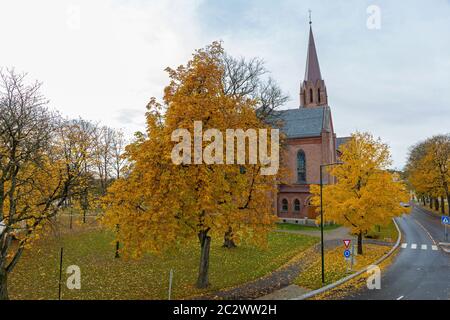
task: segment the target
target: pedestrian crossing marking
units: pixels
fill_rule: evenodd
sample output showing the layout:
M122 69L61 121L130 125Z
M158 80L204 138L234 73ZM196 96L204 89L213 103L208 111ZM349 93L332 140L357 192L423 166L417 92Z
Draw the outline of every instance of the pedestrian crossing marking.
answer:
M420 247L421 250L428 250L429 248L434 251L438 251L439 249L437 245L418 244L415 243L411 244L410 245L410 249L417 249ZM402 243L401 246L402 249L407 249L408 247L408 243Z

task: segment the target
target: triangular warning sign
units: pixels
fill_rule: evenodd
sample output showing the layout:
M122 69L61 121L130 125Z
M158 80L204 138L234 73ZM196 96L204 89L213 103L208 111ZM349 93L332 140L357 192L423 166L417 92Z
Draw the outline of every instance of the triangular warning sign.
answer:
M351 242L352 241L348 239L344 239L346 240L343 240L345 247L348 248Z

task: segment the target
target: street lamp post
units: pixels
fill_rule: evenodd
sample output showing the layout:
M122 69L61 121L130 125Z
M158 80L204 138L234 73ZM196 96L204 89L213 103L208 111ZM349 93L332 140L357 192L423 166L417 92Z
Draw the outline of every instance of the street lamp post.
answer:
M320 167L320 209L321 225L320 223L321 231L321 268L322 284L326 283L325 282L325 273L324 252L324 229L323 208L323 167L325 167L335 165L340 165L343 163L341 162L337 162L335 163L325 164L321 164Z

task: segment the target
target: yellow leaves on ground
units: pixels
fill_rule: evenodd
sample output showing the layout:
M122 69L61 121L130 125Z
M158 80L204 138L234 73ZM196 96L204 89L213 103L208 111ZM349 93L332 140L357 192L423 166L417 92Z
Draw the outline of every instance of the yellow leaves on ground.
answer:
M325 278L326 284L333 283L356 271L360 270L370 265L389 251L391 247L371 244L367 244L366 246L365 255L356 255L353 271L349 271L349 263L344 259L343 252L343 246L325 251ZM311 290L317 289L323 286L321 278L321 264L320 253L316 252L316 254L310 257L310 267L303 271L295 281L295 284Z
M59 247L64 246L63 272L69 265L78 265L81 270L81 290L68 290L63 284L63 299L167 299L169 273L170 269L174 269L173 299L182 299L239 285L266 275L285 264L286 262L317 243L317 238L292 234L270 233L267 250L262 250L244 242L237 248L230 250L221 247L221 241L213 241L211 249L210 268L211 287L206 290L198 290L194 286L196 275L194 271L198 265L199 253L197 240L185 242L178 247L157 255L146 254L139 260L114 259L113 234L97 229L76 228L68 233L64 233L60 239L48 237L37 242L33 248L24 252L23 260L10 275L10 294L12 299L57 299L58 294L59 262ZM67 225L66 217L63 223ZM65 271L62 276L66 277Z

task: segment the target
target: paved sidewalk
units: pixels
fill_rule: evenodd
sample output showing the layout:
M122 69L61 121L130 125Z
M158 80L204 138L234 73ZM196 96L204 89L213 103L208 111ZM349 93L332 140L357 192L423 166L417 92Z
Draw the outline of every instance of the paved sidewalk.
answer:
M298 291L298 288L292 287L291 285L298 275L309 267L315 260L310 258L313 256L318 256L320 252L320 243L318 243L305 251L300 257L266 276L244 284L234 288L219 291L201 296L192 297L193 300L202 300L219 299L230 300L228 299L241 300L256 299L262 296L267 300L266 295L273 293L274 295L274 300L279 298L281 288L281 294L291 295L295 296L293 290ZM341 240L329 240L325 241L325 248L332 248L341 244ZM285 288L291 286L289 290Z
M201 300L222 299L227 300L231 299L240 300L244 299L277 300L283 300L297 297L309 291L292 283L299 274L305 270L320 257L320 242L308 249L296 259L277 270L263 277L241 285L236 287L190 298L194 300ZM352 239L348 233L348 229L341 227L337 229L326 231L324 235L325 240L324 244L326 249L330 249L343 245L342 240L348 238ZM300 234L320 237L320 231L286 230L277 230L277 232L283 232ZM375 240L368 239L364 239L363 243L374 243L382 245L392 245L392 243L386 243Z
M254 300L289 300L303 295L309 291L310 290L306 289L294 284L291 284L291 285L275 291L267 295L260 297Z

